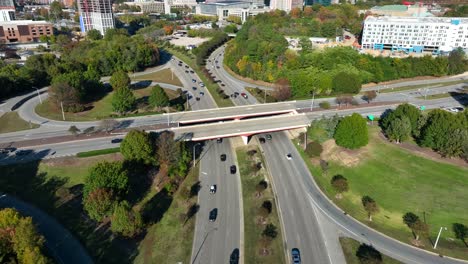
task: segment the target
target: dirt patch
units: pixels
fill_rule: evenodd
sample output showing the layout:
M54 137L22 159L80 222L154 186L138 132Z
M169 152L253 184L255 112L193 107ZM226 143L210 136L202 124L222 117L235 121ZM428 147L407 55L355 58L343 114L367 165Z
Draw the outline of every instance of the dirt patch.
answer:
M72 166L76 167L87 166L87 165L96 163L98 161L104 161L102 160L111 161L119 161L123 160L123 156L119 153L113 153L111 154L101 155L97 156L84 158L70 157L55 158L53 159L43 160L42 163L48 166L52 167L59 166L59 167L64 166Z
M358 165L367 155L369 151L369 147L364 147L357 150L351 150L338 146L333 139L325 141L322 145L323 151L321 155L321 159L328 161L332 161L344 166L351 167Z
M464 160L460 158L445 158L445 157L429 148L424 148L413 144L408 142L402 142L404 143L396 144L396 145L407 150L416 155L429 159L440 162L451 164L468 168L468 163ZM388 144L395 144L388 141L384 134L380 132L379 135L380 139L387 143Z

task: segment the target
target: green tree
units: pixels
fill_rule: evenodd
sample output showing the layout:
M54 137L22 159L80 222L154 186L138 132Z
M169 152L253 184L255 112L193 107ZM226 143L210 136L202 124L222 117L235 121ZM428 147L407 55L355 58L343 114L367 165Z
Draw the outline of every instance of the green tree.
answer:
M276 226L270 223L269 225L268 223L262 233L263 236L272 239L276 238L278 234Z
M131 111L135 108L136 100L135 96L134 95L131 90L127 87L123 87L118 89L117 89L113 95L112 100L112 105L113 111L114 111L120 114L123 114L127 112Z
M338 194L340 197L342 193L348 191L349 189L349 187L347 179L343 176L339 174L338 175L334 175L331 180L331 184L332 186Z
M180 155L180 149L177 143L174 139L174 133L165 131L160 134L158 138L157 143L158 151L157 151L160 164L164 164L168 167L176 163Z
M63 18L63 14L62 5L59 1L52 1L54 2L50 3L49 13L50 17L52 17L54 21L56 21Z
M94 41L102 39L103 37L100 32L100 31L96 29L92 29L86 32L86 36L89 40L93 40Z
M338 72L333 79L332 86L333 92L337 94L356 94L360 92L361 86L362 86L360 77L356 74L347 72Z
M151 89L151 93L149 99L148 98L149 104L153 107L162 107L169 106L170 100L169 102L169 98L165 92L163 88L158 85L156 85Z
M0 209L0 260L7 261L9 263L8 259L2 259L12 254L16 257L17 261L12 261L11 263L38 264L45 264L51 262L42 254L41 250L45 241L44 237L39 234L33 222L31 217L24 217L19 214L19 212L11 208Z
M468 246L465 240L468 235L468 227L463 224L459 223L455 223L452 225L452 229L454 233L456 238L459 239Z
M50 86L49 93L49 101L55 109L61 109L62 104L65 112L78 112L84 109L81 103L79 91L66 82L55 82Z
M109 81L110 85L112 86L114 90L117 90L121 88L129 88L131 81L128 75L125 71L120 70L113 73Z
M155 162L154 153L155 149L150 139L148 134L142 131L136 130L131 130L125 137L120 146L120 151L127 161L128 160L133 161L149 165Z
M111 230L116 233L118 233L126 237L133 237L140 232L143 225L142 219L140 213L137 211L132 209L127 201L122 201L114 207L114 210L112 215L111 224Z
M85 198L83 203L84 207L88 214L91 219L101 222L104 218L110 215L115 201L111 191L104 188L97 188L89 193Z
M403 118L397 118L390 122L390 124L386 130L385 131L386 134L389 139L398 143L402 142L406 140L410 137L411 131L411 125L409 120L410 119L405 116L401 117Z
M403 221L410 229L418 220L419 222L419 217L413 213L411 212L407 212L403 217Z
M79 130L76 126L72 125L68 130L71 134L76 135L80 132L80 128Z
M93 191L100 188L105 188L110 190L118 196L127 193L128 189L128 172L124 168L122 162L112 162L102 161L91 167L88 174L85 178L84 187L84 197L86 197Z
M363 196L361 200L364 208L368 214L368 217L369 221L372 221L372 215L378 213L379 211L379 209L376 202L371 197L366 195L367 196Z
M371 90L373 91L366 91L364 94L363 99L369 103L377 97L377 94L375 90Z
M396 118L401 118L405 116L409 119L411 126L411 130L413 134L415 134L418 127L418 121L421 115L421 111L416 107L407 103L399 105L395 110L394 113Z
M371 245L361 244L358 249L356 253L356 255L361 263L364 264L375 264L382 263L383 259L381 253L378 251L372 246Z
M368 141L368 131L367 127L366 120L358 114L355 113L342 119L341 119L336 128L334 136L337 145L345 147L351 149L356 149L361 147L367 145Z
M468 60L465 59L465 54L462 48L459 48L452 51L451 51L448 57L448 74L451 75L460 74L466 71L468 68L467 63L468 65Z
M403 217L403 222L411 229L416 240L419 240L419 236L422 235L427 235L428 233L428 225L421 221L419 217L413 213L411 212L407 212Z

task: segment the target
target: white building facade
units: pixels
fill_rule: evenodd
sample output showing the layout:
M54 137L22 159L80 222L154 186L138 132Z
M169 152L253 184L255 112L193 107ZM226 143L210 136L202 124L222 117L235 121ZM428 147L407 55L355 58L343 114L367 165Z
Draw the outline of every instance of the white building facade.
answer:
M431 52L435 53L444 52L448 52L459 47L464 49L468 48L468 18L430 17L432 18L404 17L374 17L370 16L365 19L361 43L362 48L367 49L400 51L411 52Z
M0 22L12 21L16 20L15 17L15 10L11 9L1 9L0 12Z
M277 9L282 10L288 12L295 8L302 8L304 4L304 1L302 0L271 0L270 5L270 9L274 10Z
M104 36L105 32L109 29L115 27L114 19L112 11L112 4L111 0L78 0L78 7L80 15L80 23L81 31L86 32L92 29L98 30Z

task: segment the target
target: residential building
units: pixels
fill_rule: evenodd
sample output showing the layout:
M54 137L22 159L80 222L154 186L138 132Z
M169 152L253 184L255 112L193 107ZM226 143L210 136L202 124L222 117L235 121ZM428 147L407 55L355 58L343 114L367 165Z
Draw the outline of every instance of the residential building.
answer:
M161 1L153 1L143 2L139 1L141 2L124 2L124 4L126 4L130 6L139 6L141 10L141 12L146 13L159 13L161 14L166 12L164 11L168 8L165 8L165 3Z
M15 10L13 9L0 9L0 22L3 22L16 20L15 15Z
M376 17L370 16L365 19L361 43L362 48L367 49L375 49L380 50L385 49L394 51L417 52L431 52L435 53L444 52L448 52L459 47L466 49L468 46L468 18L442 17L421 18L417 17Z
M80 26L82 32L86 32L92 29L95 29L100 31L103 36L107 30L107 29L114 28L114 19L112 11L112 0L78 0L78 8L80 15Z
M44 35L47 36L53 35L53 24L43 21L21 20L16 21L0 22L0 42L3 43L29 42L38 42L40 37Z

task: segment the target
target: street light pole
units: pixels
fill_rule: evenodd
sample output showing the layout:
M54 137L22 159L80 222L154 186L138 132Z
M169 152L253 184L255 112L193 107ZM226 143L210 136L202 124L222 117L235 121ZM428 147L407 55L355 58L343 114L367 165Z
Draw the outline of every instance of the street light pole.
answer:
M195 152L197 144L198 145L200 145L200 143L196 143L193 147L193 167L195 167L195 161L196 157Z
M32 87L35 88L39 98L40 102L41 105L42 103L42 101L41 96L37 88L38 87Z
M168 128L170 125L170 121L169 110L168 106L166 106L167 118L167 122Z
M266 103L266 89L264 89L264 103Z
M310 111L314 110L313 109L314 101L315 93L315 89L313 92L313 95L311 103Z
M445 227L440 227L440 229L436 240L433 248L436 249L438 243L442 230L443 229L447 230L447 228Z
M63 106L63 101L61 101L61 107L63 119L65 122L65 118Z

